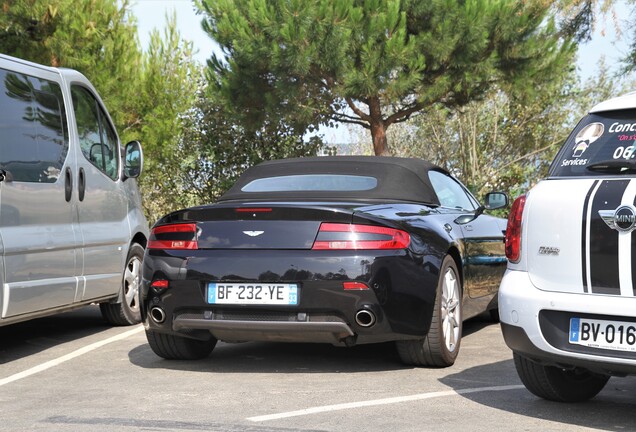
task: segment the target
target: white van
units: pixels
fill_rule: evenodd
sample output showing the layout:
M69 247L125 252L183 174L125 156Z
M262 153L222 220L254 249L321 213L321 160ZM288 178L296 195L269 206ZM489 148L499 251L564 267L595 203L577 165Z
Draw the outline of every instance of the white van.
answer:
M140 322L138 294L141 264L148 235L148 229L135 179L141 172L143 157L140 144L134 140L122 148L112 122L101 99L89 81L77 71L47 67L0 54L0 326L64 311L91 303L99 303L105 320L117 326Z

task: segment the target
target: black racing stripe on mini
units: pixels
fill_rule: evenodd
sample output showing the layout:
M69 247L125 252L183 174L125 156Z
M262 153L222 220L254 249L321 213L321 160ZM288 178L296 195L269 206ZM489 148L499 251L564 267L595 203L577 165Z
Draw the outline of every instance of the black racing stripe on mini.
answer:
M633 231L631 234L631 265L632 283L632 287L633 295L636 296L636 235ZM635 197L633 204L636 208L636 199Z
M599 210L613 210L620 206L624 192L631 180L603 180L600 185L592 201L592 208L590 222L590 251L590 291L597 294L620 295L618 231L611 229L602 219L598 213Z
M599 180L595 180L586 195L584 203L582 219L582 233L581 237L582 241L581 247L582 263L582 274L583 290L586 294L588 291L587 268L587 256L588 252L587 247L587 216L590 198L594 190L599 182Z

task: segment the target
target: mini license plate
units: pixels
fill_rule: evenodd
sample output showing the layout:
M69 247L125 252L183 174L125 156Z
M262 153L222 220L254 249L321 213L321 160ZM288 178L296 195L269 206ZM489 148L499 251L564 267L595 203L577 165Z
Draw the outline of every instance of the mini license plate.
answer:
M570 318L569 343L591 347L611 350L624 351L636 351L636 323L632 322L627 322L589 319L585 318Z
M266 305L298 305L298 293L299 289L297 284L266 283L208 283L207 300L209 304L243 304Z

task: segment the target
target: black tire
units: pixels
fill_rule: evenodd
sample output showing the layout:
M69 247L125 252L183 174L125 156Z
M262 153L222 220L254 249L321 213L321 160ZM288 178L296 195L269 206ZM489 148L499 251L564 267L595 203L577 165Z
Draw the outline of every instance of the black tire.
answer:
M425 338L416 340L397 341L396 344L398 353L403 363L410 365L433 367L447 367L453 365L458 355L461 341L462 323L462 292L461 281L455 262L451 256L446 256L441 266L430 330Z
M207 341L197 340L174 335L161 333L150 330L146 330L146 336L149 344L154 353L165 359L172 360L195 360L205 358L212 352L218 340L212 338Z
M583 369L567 370L551 366L545 366L514 353L514 363L521 381L530 392L537 396L548 400L560 402L578 402L585 401L594 397L604 388L610 377L606 375L596 374Z
M128 253L122 279L121 288L121 296L123 301L119 303L100 303L100 309L103 317L109 324L120 326L138 324L141 320L139 304L139 290L141 283L142 262L144 254L144 250L142 246L136 243L133 243Z
M500 317L498 308L493 308L495 309L490 309L488 312L491 320L495 323L499 323L500 321Z

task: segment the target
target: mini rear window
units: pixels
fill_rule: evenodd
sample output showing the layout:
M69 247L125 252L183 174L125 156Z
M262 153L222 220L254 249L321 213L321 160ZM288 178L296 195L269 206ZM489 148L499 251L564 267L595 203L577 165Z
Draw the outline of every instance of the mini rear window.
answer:
M590 114L582 119L569 137L553 162L550 172L550 176L562 177L599 175L604 173L587 168L592 165L604 162L618 162L627 160L636 161L636 110L622 110Z
M327 174L310 174L306 175L295 175L271 177L253 180L241 189L242 192L267 192L316 191L364 191L371 190L377 187L378 182L376 178L368 176L342 175Z

